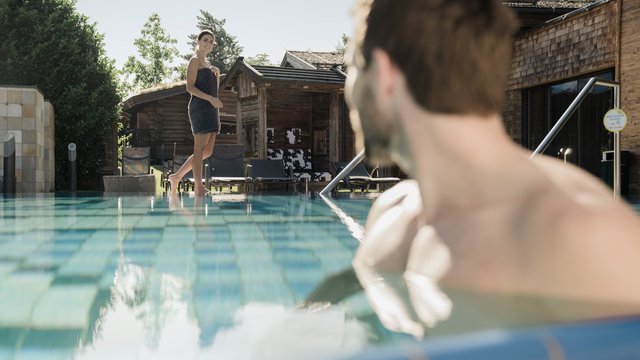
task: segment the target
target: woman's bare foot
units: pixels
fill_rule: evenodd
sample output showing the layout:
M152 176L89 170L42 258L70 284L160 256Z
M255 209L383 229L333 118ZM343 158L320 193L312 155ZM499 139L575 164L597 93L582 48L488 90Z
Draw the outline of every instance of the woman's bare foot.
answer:
M179 195L175 192L170 191L168 194L168 201L169 209L174 210L180 207L181 205L180 199Z
M200 186L201 187L196 186L194 190L195 195L198 196L204 196L207 192L207 191L204 187Z
M178 179L176 174L170 174L168 177L168 179L170 183L171 189L169 190L173 193L176 193L179 183L180 179Z

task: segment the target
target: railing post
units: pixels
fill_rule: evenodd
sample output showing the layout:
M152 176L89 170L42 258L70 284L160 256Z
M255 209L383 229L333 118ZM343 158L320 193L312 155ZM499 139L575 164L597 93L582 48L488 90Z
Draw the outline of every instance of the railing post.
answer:
M320 195L323 196L327 196L343 178L347 176L362 160L365 156L365 151L363 148L351 161L340 173L335 176L325 188L321 190Z
M76 144L71 142L68 146L69 173L69 188L70 192L77 192L77 161Z
M614 160L613 179L614 199L620 199L621 193L621 160L620 137L620 131L616 131L613 135L614 139ZM620 109L620 85L614 87L614 109Z
M204 171L205 183L205 187L208 191L210 188L209 188L211 173L209 164L208 160L204 165Z
M15 161L15 139L13 135L10 134L5 137L4 142L4 161L3 168L4 172L3 191L4 194L11 194L16 193L16 184Z

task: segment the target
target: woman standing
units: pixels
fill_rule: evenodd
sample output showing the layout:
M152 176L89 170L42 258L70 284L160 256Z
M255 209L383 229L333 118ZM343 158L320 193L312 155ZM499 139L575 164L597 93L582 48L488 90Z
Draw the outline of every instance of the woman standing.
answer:
M194 149L193 153L175 174L169 175L168 179L171 185L171 192L175 192L182 177L192 169L195 181L194 190L196 195L203 195L206 191L202 182L202 161L212 155L215 139L220 130L220 119L218 109L224 105L217 97L220 73L218 68L210 64L206 57L216 44L215 37L212 31L204 30L197 37L196 55L189 60L187 71L187 80L186 89L192 95L188 107L188 112L194 138Z

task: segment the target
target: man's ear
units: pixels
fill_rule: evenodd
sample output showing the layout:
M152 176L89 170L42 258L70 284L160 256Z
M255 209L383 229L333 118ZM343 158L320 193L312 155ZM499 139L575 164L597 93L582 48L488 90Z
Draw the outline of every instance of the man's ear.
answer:
M394 87L396 82L395 77L397 74L397 69L387 52L379 48L375 48L372 52L371 64L374 70L377 84L375 86L376 95L379 101L389 101L395 91Z

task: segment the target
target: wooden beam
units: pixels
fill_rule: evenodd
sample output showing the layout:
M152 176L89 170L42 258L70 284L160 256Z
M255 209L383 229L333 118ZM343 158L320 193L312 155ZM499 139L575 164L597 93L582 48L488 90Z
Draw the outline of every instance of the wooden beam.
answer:
M258 132L257 136L258 146L258 155L259 159L266 159L267 151L267 138L266 134L267 130L267 89L263 87L259 87L257 90L258 94Z
M243 132L245 131L244 130L242 122L242 103L238 97L237 101L236 120L236 134L237 144L246 144L246 141Z
M330 107L329 116L329 157L331 162L339 161L339 134L340 130L339 111L339 94L336 92L332 92L330 95L329 109Z

